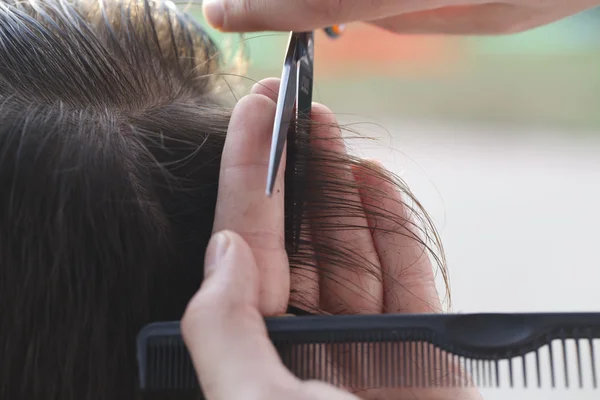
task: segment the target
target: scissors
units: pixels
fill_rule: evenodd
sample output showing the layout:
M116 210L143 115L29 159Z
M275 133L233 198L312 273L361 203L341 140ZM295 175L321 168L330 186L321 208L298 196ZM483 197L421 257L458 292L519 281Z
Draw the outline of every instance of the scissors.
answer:
M300 121L310 121L312 100L314 51L314 32L291 32L285 57L277 104L269 162L266 189L266 193L269 198L272 194L286 141L291 145L295 142L296 136L308 132L299 132L299 129L303 129L309 125ZM328 36L334 38L340 35L345 28L342 24L324 29ZM293 168L295 161L295 154L293 150L293 146L288 146L288 167ZM290 130L291 123L295 125L294 129Z

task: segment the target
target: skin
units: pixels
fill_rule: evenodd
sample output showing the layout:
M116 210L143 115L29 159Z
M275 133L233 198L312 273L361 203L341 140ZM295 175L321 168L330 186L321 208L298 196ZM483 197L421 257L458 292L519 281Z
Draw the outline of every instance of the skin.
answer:
M399 33L442 34L507 34L524 31L550 23L599 5L600 0L285 0L205 0L203 7L206 18L214 27L223 31L236 32L268 31L305 31L318 29L328 26L358 21L365 21L388 30Z
M435 288L432 265L423 250L414 245L408 246L401 227L389 226L395 233L373 236L368 228L356 236L341 239L352 240L361 252L370 254L382 279L376 279L367 272L346 272L345 279L360 285L368 296L356 296L347 292L347 285L319 279L319 271L300 275L291 274L284 247L283 188L283 173L279 173L274 196L267 200L264 189L271 129L274 118L278 80L270 79L255 85L251 94L239 101L233 112L223 154L214 234L206 253L205 282L190 302L182 320L182 333L208 400L287 399L311 399L348 400L362 398L383 400L392 399L470 400L480 398L478 392L464 389L446 390L428 390L347 388L343 390L319 381L300 381L283 366L275 349L268 338L263 316L284 314L291 289L313 288L303 298L327 312L365 313L430 312L440 309L440 301ZM313 119L326 123L336 122L330 110L316 103L313 107ZM343 146L339 129L331 127L328 139L316 146ZM358 168L347 171L349 179L370 179ZM406 212L399 203L377 205L363 202L365 208L377 206L396 207L398 215ZM381 182L391 196L400 196L393 187ZM393 224L388 221L369 220L368 224ZM358 191L347 196L362 196Z

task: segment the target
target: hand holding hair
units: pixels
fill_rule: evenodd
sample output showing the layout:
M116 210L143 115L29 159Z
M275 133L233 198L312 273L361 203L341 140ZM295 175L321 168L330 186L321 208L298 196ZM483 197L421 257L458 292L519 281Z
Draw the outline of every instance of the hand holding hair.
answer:
M437 0L430 1L418 0L384 0L378 1L356 0L204 0L204 12L207 19L213 26L223 31L236 32L267 31L303 31L314 30L328 26L359 21L365 21L388 30L399 33L442 34L508 34L523 31L553 22L594 7L600 5L600 0Z
M275 112L275 101L261 94L251 94L237 103L231 118L222 161L217 209L215 215L214 234L207 249L205 260L205 279L200 290L191 300L182 321L182 333L200 380L205 397L209 400L273 399L322 400L356 400L356 396L321 382L301 382L284 367L268 337L263 316L284 314L288 302L290 287L289 265L284 246L283 189L283 173L278 174L273 196L268 200L264 194L264 179L267 167L265 163L270 147L269 140ZM253 92L270 94L260 84Z
M328 384L316 381L302 382L290 373L281 362L275 349L268 337L264 321L259 311L260 271L251 247L241 236L230 231L222 231L214 235L208 247L205 265L205 281L202 288L192 300L182 322L183 334L202 384L203 392L207 400L237 400L248 399L277 400L282 399L309 400L358 400L355 396Z
M206 253L204 284L190 302L182 321L183 336L191 355L207 400L268 399L310 399L353 400L356 395L368 399L416 398L433 400L480 399L477 390L461 389L382 389L367 387L343 387L347 392L322 382L299 380L284 367L268 336L263 316L283 316L289 303L316 313L335 314L366 314L439 312L441 306L434 280L433 269L423 242L416 240L416 226L396 187L385 179L377 162L365 162L352 166L321 168L318 174L335 174L350 182L349 189L339 196L339 201L351 204L362 204L363 209L337 215L316 215L310 220L320 224L307 231L314 251L321 254L318 266L307 263L304 269L290 269L284 245L283 173L278 174L273 197L268 200L264 194L265 163L274 113L278 79L267 79L254 86L251 94L237 103L232 115L223 152L214 233ZM316 103L313 107L313 119L321 125L311 145L323 152L346 152L340 130L330 110ZM336 247L341 243L351 243L365 268L342 268L334 262ZM340 226L364 226L358 230L326 229L333 224ZM343 374L352 374L363 368L358 364ZM396 217L394 222L381 213L382 208ZM366 194L360 187L379 187Z

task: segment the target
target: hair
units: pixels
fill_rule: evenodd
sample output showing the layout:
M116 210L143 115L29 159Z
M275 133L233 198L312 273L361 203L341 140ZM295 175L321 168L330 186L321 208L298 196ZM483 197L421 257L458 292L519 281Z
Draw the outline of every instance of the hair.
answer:
M219 76L223 70L222 58L214 42L196 21L167 2L148 0L1 0L0 11L0 400L27 399L89 400L94 399L134 400L144 398L137 388L135 338L142 326L150 322L180 319L187 304L203 280L203 255L212 231L221 156L231 111L219 89ZM301 222L305 226L324 214L356 214L362 205L340 202L345 190L362 185L345 181L337 172L362 162L346 153L317 151L308 142L299 141L297 157L321 173L308 179L304 173L291 178L294 186L309 185L313 189L293 196L306 196ZM370 172L398 187L413 218L383 210L372 211L411 227L411 238L437 257L441 250L434 228L404 183L391 174L374 168ZM316 250L331 263L346 268L368 268L365 260L344 242ZM293 244L290 234L286 237L293 272L307 267L306 242ZM340 226L333 223L326 229L361 229L366 226ZM443 258L435 258L445 275ZM377 188L361 187L382 196Z

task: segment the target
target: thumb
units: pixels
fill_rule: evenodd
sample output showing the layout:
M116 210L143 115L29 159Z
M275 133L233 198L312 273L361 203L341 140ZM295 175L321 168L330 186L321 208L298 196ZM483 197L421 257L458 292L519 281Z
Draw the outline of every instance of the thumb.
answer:
M249 393L261 393L271 386L273 382L295 384L295 378L282 364L277 353L268 336L264 320L259 311L259 272L251 249L241 236L229 231L223 231L214 235L209 243L205 263L205 280L200 290L191 300L181 321L182 334L189 351L206 399L212 400L244 398Z

